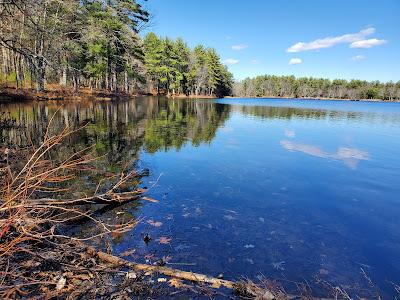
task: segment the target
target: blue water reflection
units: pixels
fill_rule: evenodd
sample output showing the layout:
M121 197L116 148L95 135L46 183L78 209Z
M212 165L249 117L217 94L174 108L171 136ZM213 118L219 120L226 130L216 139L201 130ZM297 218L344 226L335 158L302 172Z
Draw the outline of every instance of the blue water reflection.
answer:
M70 144L77 148L94 144L99 154L107 153L104 168L114 172L116 163L138 159L140 167L150 168L150 176L143 185L150 187L150 196L161 201L157 204L145 203L140 209L124 208L144 221L131 232L113 241L116 254L135 248L134 255L126 258L151 263L162 257L172 266L212 275L222 274L229 279L244 276L255 279L261 274L284 282L305 281L314 284L317 277L334 285L345 285L350 291L369 286L360 270L365 270L388 298L395 296L391 281L400 282L400 103L256 99L178 100L151 98L140 98L127 102L69 103L62 107L54 122L61 125L79 123L88 118L92 122ZM58 106L50 103L41 103L33 105L14 105L2 106L3 111L9 110L13 116L26 125L33 138L39 137L45 128L40 121L47 121ZM25 136L17 131L8 134L1 132L2 142L27 143ZM148 245L140 240L147 233L153 238Z
M152 169L154 178L162 174L157 186L153 191L154 196L162 199L160 205L146 206L143 215L162 221L164 225L158 229L142 227L142 231L149 231L155 236L169 236L172 240L169 246L153 244L146 251L157 251L158 255L171 255L172 261L192 263L187 269L214 275L222 272L231 279L241 275L255 279L260 273L269 277L295 281L311 280L317 276L332 283L355 287L365 285L365 279L360 271L361 267L384 289L390 294L391 287L387 279L395 280L400 278L400 205L399 201L400 149L400 105L398 104L268 100L224 100L217 103L231 106L231 115L210 143L194 147L189 143L179 150L141 154L142 163Z

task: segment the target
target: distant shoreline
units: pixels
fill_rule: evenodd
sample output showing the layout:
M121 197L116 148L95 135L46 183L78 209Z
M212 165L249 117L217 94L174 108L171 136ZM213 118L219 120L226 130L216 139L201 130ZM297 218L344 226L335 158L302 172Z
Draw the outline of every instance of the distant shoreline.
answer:
M190 96L180 94L178 95L172 95L168 96L166 95L162 95L168 98L175 99L217 99L219 98L215 96L205 95L188 95ZM157 96L156 94L155 96Z
M227 96L220 98L215 96L203 95L190 95L178 94L176 95L139 95L142 96L152 96L154 97L161 96L165 97L169 99L273 99L280 100L278 99L289 100L309 100L318 101L316 100L325 101L330 101L328 100L337 101L341 101L364 102L390 102L388 103L400 102L400 100L393 100L371 99L365 99L331 98L322 97L318 98L308 97L303 98L301 97L296 98L290 97L263 96L261 97L247 97L231 96Z
M331 98L327 98L323 97L317 98L309 97L303 98L283 97L270 96L254 97L245 97L231 96L227 96L223 98L232 99L273 99L280 100L278 99L287 100L294 100L292 101L299 100L322 101L327 101L331 100L336 101L341 101L362 102L379 102L392 103L396 103L400 102L400 100L392 100L372 99L351 99Z

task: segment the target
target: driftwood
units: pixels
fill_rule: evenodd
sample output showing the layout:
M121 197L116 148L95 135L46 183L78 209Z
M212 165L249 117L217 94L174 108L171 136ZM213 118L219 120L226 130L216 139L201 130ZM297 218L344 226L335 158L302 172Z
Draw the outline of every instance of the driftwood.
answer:
M64 100L64 97L60 96L41 96L39 95L36 97L38 101L44 101L59 100Z
M118 197L98 197L96 196L88 198L82 199L60 200L59 202L57 199L47 198L33 199L31 202L32 205L59 205L63 206L72 205L80 205L97 204L101 205L120 204L124 204L142 198L141 193L142 192L136 191L123 196L123 193L118 193Z
M140 271L153 273L157 273L176 278L190 281L195 282L203 283L207 283L217 287L223 286L229 289L233 289L235 284L234 282L226 280L211 277L201 274L190 272L183 271L162 266L156 266L144 264L130 262L118 257L99 251L98 251L91 247L87 247L87 252L92 256L96 257L104 262L109 263L115 266L124 266L136 271Z
M214 288L224 287L239 292L244 288L246 293L252 298L266 300L280 300L305 299L302 296L289 294L275 293L266 289L262 289L254 290L252 284L247 284L244 282L236 282L212 277L202 274L175 269L162 266L157 266L138 263L128 261L113 255L112 255L99 251L92 247L88 247L87 252L88 254L114 266L125 267L135 271L149 273L162 274L174 278L193 282L210 284ZM306 299L315 300L333 300L333 298L312 297L308 296Z

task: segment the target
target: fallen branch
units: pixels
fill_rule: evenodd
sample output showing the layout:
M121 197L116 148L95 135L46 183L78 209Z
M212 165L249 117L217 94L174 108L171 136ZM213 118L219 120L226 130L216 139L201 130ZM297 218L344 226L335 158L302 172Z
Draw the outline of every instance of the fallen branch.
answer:
M190 281L194 282L211 284L216 287L222 286L230 289L234 289L235 283L231 281L220 279L215 278L201 274L197 273L183 271L162 266L156 266L144 264L130 262L116 256L111 255L97 250L91 247L87 247L87 252L92 256L96 257L102 261L114 265L112 266L127 267L136 271L155 273L157 273L176 278Z
M120 204L124 204L141 198L140 193L135 192L130 195L123 196L121 195L115 199L110 197L101 197L95 196L91 198L80 199L74 200L67 200L59 201L50 198L34 199L31 201L30 205L53 205L57 206L57 205L61 206L76 205L76 206L81 205L96 204L101 205Z
M244 292L251 298L266 300L280 300L305 299L301 296L288 294L277 291L271 291L266 288L262 288L250 281L242 281L236 282L212 277L198 273L184 271L163 266L157 266L131 262L116 256L99 251L92 247L88 247L86 251L91 256L96 258L105 263L111 264L114 267L124 267L139 272L154 274L160 274L181 280L185 280L197 283L204 283L209 284L214 288L224 287L233 290L238 293ZM314 297L308 297L309 300L334 300L334 298Z
M232 290L239 291L244 288L246 293L251 297L256 299L273 300L287 300L299 298L298 296L285 294L276 294L266 289L260 290L262 289L255 290L255 284L250 284L250 282L236 282L212 277L202 274L175 269L162 266L156 266L138 263L130 262L121 258L97 250L92 247L88 247L86 252L90 255L106 263L110 264L114 267L125 267L138 272L153 273L160 274L182 280L185 280L197 283L204 283L209 284L214 288L224 287ZM332 300L334 299L312 297L313 300Z

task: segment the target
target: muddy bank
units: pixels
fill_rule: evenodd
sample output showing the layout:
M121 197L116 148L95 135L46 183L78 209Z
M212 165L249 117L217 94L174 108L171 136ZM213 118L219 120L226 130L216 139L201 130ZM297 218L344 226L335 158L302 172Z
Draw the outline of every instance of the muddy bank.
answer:
M120 92L111 92L104 90L92 90L88 88L81 88L78 92L74 92L72 89L66 88L62 88L59 86L51 86L46 91L38 93L33 89L23 89L17 90L11 87L7 87L0 89L0 102L6 103L9 102L34 101L81 101L86 100L99 101L128 100L140 96L155 96L164 97L172 99L215 99L218 97L207 95L186 95L182 94L170 95L142 94L128 94Z
M31 89L17 90L15 88L11 88L7 87L0 90L0 102L25 101L46 101L53 100L57 101L70 100L74 101L89 100L101 100L105 101L118 100L128 100L134 97L139 96L134 94L116 93L105 91L99 90L81 89L77 92L73 92L73 89L50 88L43 92L38 93L34 90Z

